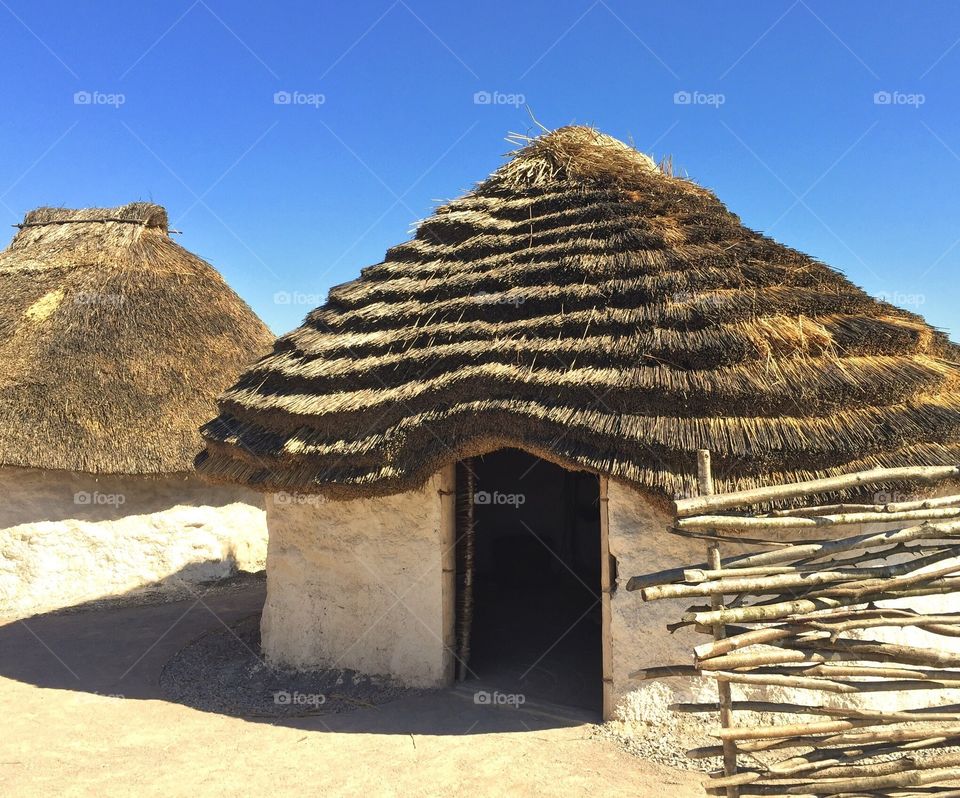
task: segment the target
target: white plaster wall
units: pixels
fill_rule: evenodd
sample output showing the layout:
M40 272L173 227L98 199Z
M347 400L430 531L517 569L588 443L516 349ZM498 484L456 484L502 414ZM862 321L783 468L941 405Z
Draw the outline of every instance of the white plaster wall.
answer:
M629 673L643 667L693 663L693 647L709 639L687 627L669 635L665 625L679 620L684 609L693 604L706 604L710 599L684 599L644 602L639 593L625 591L629 577L705 561L706 543L669 534L665 530L672 518L644 495L611 481L608 493L609 549L617 561L618 585L611 598L611 645L614 717L627 723L657 724L668 720L668 704L674 701L716 701L713 679L674 678L647 682L629 679ZM802 704L851 705L892 711L925 706L960 703L960 690L861 694L853 697L815 691L733 685L734 698L793 702ZM860 636L960 653L960 641L914 629L866 629ZM906 606L929 613L956 612L956 598L948 595L916 598L880 604ZM903 523L843 528L843 537L904 527ZM748 552L748 548L725 542L721 544L722 557ZM787 540L791 535L784 533L780 536Z
M189 476L139 477L82 474L0 467L0 617L21 617L107 597L148 592L182 595L190 585L227 577L239 571L263 570L266 556L266 525L262 495L244 489L209 485Z
M327 501L318 496L277 494L267 495L269 542L267 569L267 596L261 623L263 649L270 662L298 668L333 667L353 669L364 673L390 675L414 687L442 686L450 680L449 658L444 649L445 622L444 601L453 599L445 595L442 574L448 514L442 512L441 475L434 475L422 489L401 494L350 501Z
M644 495L611 480L608 487L608 534L610 554L616 559L617 583L610 600L611 616L610 622L612 681L612 703L615 718L629 722L652 723L662 718L670 701L692 700L701 692L699 682L693 686L688 677L651 682L632 680L628 674L641 668L677 664L692 664L694 646L704 641L704 637L684 628L671 635L666 630L667 624L677 621L683 610L693 602L685 600L642 601L639 592L627 592L626 584L630 577L704 561L706 548L703 542L672 535L665 531L673 518Z

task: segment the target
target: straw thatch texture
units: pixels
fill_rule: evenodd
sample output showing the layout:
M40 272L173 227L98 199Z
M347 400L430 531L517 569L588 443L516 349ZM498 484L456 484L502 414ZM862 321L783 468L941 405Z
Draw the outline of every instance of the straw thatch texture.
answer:
M875 300L825 265L748 229L708 190L660 171L646 155L588 128L570 127L533 139L491 177L420 224L413 239L389 250L383 262L365 269L359 279L332 289L329 298L222 397L220 416L203 428L208 449L197 459L201 474L272 490L318 491L345 497L409 489L446 462L506 446L517 446L565 465L609 474L617 480L671 494L687 492L695 482L696 449L713 450L719 491L823 475L875 465L960 462L960 362L957 349L919 317Z
M165 209L145 202L116 208L73 210L43 207L28 214L9 247L0 254L0 450L1 465L102 473L168 473L189 471L200 444L199 425L214 412L216 397L257 357L268 351L272 336L260 320L209 265L169 239Z

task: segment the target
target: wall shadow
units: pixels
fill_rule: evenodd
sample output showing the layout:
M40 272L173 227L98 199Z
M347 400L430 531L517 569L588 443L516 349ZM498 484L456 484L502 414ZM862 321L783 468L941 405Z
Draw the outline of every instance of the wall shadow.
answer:
M171 658L202 635L228 627L261 610L265 596L265 581L262 574L238 576L218 583L191 587L190 598L161 604L143 604L141 596L124 596L80 605L19 620L0 622L0 676L40 688L87 694L102 701L159 700L177 704L160 687L160 675ZM250 722L284 726L323 733L425 734L462 735L568 727L599 721L599 717L585 710L531 701L520 708L477 703L477 691L494 691L496 686L470 682L470 686L403 696L387 703L346 712L285 718L247 716L241 713L228 713Z

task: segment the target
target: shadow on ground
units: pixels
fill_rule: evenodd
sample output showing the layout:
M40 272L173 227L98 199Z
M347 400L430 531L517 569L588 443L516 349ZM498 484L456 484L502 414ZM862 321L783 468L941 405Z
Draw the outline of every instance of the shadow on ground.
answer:
M137 604L125 599L89 604L5 623L0 629L0 676L45 688L74 691L126 700L172 700L160 687L161 674L168 662L202 635L224 630L261 611L266 590L262 576L240 577L228 584L195 589L197 594L185 600L161 604ZM249 721L322 732L392 734L458 735L568 727L600 721L597 713L529 698L521 708L512 704L497 706L475 702L478 692L495 693L500 685L471 680L453 689L407 694L376 706L360 706L352 711L284 718L263 718L235 713Z

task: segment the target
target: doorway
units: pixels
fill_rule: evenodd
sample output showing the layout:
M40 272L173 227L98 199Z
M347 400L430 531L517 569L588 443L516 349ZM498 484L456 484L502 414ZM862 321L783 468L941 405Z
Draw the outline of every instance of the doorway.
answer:
M505 696L522 696L522 701L543 701L601 712L602 699L601 533L599 477L591 473L569 471L516 449L505 449L459 463L457 470L457 635L458 679L476 682Z

